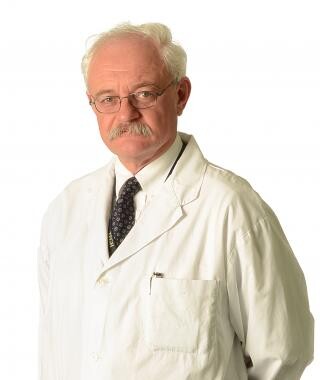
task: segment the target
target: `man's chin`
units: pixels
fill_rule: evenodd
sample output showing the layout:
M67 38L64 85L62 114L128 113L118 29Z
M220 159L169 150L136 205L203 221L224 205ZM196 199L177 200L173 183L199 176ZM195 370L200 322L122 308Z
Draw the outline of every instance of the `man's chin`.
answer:
M112 152L118 156L124 156L131 157L129 156L135 157L140 155L144 155L144 152L148 152L148 151L152 150L152 143L150 140L150 136L146 136L127 134L125 133L111 141L109 139L107 146Z

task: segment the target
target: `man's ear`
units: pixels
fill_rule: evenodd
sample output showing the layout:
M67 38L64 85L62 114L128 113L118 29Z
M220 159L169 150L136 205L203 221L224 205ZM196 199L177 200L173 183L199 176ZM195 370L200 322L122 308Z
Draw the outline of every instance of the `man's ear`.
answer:
M91 96L88 92L87 90L86 95L88 99L90 105L91 97Z
M91 95L90 95L88 91L86 93L88 100L88 102L91 107L93 112L96 113L95 111L95 107L92 107L92 103L91 102L93 99Z
M184 76L186 77L181 78L177 85L177 96L178 94L177 101L177 113L179 117L182 113L186 105L190 95L191 91L191 83L188 77Z

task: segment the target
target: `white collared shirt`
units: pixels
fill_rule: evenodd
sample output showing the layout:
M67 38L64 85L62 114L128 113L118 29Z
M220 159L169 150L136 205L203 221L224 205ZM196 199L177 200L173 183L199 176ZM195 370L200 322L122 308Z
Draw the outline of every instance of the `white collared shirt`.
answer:
M164 183L172 166L174 163L182 147L182 140L178 133L174 142L166 152L156 159L141 169L135 176L141 186L142 190L137 193L134 199L135 203L135 219L138 220L145 205L149 201L156 195L160 188L160 184ZM121 188L125 182L127 180L134 175L121 163L118 157L116 157L115 162L116 192L116 197L118 197Z

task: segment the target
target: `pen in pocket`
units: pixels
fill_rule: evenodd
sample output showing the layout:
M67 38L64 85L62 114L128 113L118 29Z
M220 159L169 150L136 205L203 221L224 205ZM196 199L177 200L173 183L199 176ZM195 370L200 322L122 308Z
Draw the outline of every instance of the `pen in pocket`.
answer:
M154 277L158 278L162 278L164 277L164 273L158 272L153 272L152 276L150 278L149 292L149 296L151 294L151 290L152 280Z

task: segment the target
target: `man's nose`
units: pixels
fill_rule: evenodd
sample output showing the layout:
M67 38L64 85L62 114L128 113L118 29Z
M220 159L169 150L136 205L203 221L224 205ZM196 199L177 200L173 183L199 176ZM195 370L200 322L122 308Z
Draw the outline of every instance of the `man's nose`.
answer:
M138 109L133 106L132 105L129 100L129 98L125 97L126 98L122 98L121 101L120 108L118 112L120 121L122 122L135 120L139 118L141 115Z

